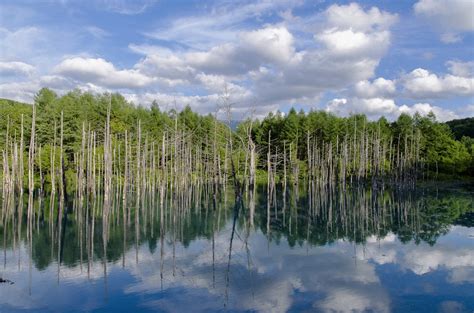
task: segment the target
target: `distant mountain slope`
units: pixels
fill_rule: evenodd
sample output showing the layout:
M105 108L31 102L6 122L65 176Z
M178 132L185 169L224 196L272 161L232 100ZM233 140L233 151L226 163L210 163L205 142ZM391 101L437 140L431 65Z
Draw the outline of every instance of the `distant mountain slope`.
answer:
M28 104L17 101L4 98L0 98L0 105L10 105L8 106L15 105L28 105Z
M453 120L446 122L446 123L451 129L454 135L457 140L461 139L463 136L467 136L473 138L474 138L474 117L470 117L470 118L459 119Z

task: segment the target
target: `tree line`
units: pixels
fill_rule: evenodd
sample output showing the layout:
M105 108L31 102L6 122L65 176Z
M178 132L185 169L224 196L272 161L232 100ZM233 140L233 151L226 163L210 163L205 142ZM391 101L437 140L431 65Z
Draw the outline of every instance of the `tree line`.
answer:
M474 117L468 117L470 118L457 119L446 122L446 123L451 129L454 135L457 140L463 140L463 137L472 138L474 138Z
M76 90L60 96L45 87L37 93L33 112L33 106L8 100L0 100L0 139L2 187L22 192L23 188L37 188L42 192L49 188L63 197L73 190L83 194L111 188L112 184L123 191L166 187L172 190L183 190L190 184L204 184L214 189L224 188L228 183L235 182L246 188L265 181L273 191L277 184L285 186L302 182L343 183L358 181L378 182L382 180L411 181L421 177L434 178L441 174L474 175L474 139L466 136L457 141L448 125L437 121L432 112L426 116L402 114L394 123L383 117L373 122L362 114L340 117L324 111L298 112L292 108L287 114L271 113L261 120L250 117L238 124L235 130L231 129L231 104L224 101L219 110L228 116L227 122L217 119L217 112L200 116L188 107L179 112L173 109L164 112L155 102L148 108L132 104L119 94L93 94Z

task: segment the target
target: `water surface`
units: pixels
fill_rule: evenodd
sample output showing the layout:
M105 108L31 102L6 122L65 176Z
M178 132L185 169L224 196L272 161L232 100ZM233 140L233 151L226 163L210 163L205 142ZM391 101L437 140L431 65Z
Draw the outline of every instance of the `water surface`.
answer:
M129 221L123 223L122 208L118 206L105 225L99 213L92 219L94 205L80 208L70 199L66 221L60 226L50 222L48 214L38 214L30 224L13 216L0 228L4 242L0 250L3 261L0 276L14 283L0 283L0 312L234 312L474 312L474 201L472 184L430 184L415 190L350 188L343 190L317 190L310 195L306 192L289 192L284 200L281 191L268 198L264 190L243 197L242 203L235 203L231 192L214 198L194 189L186 199L169 196L161 201L152 197L136 202ZM48 199L44 199L36 208L49 207Z

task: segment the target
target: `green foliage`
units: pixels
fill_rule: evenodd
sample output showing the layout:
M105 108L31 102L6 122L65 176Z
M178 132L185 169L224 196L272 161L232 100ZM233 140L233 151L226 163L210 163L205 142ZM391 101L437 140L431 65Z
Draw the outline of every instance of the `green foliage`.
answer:
M459 140L463 137L465 136L469 137L474 138L474 117L468 117L470 118L458 119L449 121L446 123L451 129L456 139Z
M433 113L425 117L418 114L411 116L403 113L396 121L391 123L382 117L377 121L369 121L365 115L354 115L347 117L338 117L330 113L322 111L298 112L292 108L287 114L269 113L263 120L245 121L236 127L233 157L242 160L246 157L244 151L248 146L248 132L251 128L251 138L256 145L257 157L257 165L260 170L266 170L265 157L270 138L270 143L273 153L283 153L285 148L288 154L290 145L292 150L291 158L300 164L300 174L304 174L305 161L307 157L307 139L310 138L319 147L325 143L332 143L334 150L344 141L351 142L366 135L369 140L375 136L386 143L391 143L394 150L404 151L405 145L413 147L413 142L417 142L421 160L429 170L451 174L474 174L474 145L472 135L473 118L451 121L446 124L437 122ZM163 135L176 131L184 131L196 145L193 149L201 149L207 152L211 151L215 133L222 161L224 156L229 130L225 124L217 121L213 115L203 116L193 112L189 106L180 112L172 111L162 112L155 101L149 109L129 103L121 94L107 94L97 95L77 90L72 91L60 97L50 90L43 87L36 95L37 117L36 130L38 146L43 147L41 166L46 172L50 165L50 150L53 144L59 145L61 113L64 117L64 151L66 170L74 170L73 164L74 154L80 150L83 128L96 132L99 145L103 142L107 108L111 105L111 128L112 138L123 138L125 130L130 134L136 134L138 122L140 120L143 137L150 142L161 142ZM0 150L4 148L7 128L11 138L20 138L21 122L23 117L24 145L28 149L30 133L32 106L14 101L0 99ZM468 136L459 137L460 133Z
M271 143L274 149L281 152L284 148L284 143L296 143L297 149L297 155L300 160L306 160L306 139L308 135L312 138L316 138L319 143L330 142L334 144L342 141L344 137L349 140L360 137L365 134L376 134L383 140L387 142L393 141L393 149L398 149L403 152L408 141L419 141L418 145L421 159L429 170L453 174L473 174L474 162L474 156L473 139L465 136L460 142L455 139L450 129L446 124L437 122L435 115L431 113L424 117L418 114L412 116L402 113L395 122L390 123L383 117L376 121L369 121L365 115L353 115L347 118L341 117L322 111L311 111L307 114L296 113L293 109L285 116L271 113L260 122L254 123L253 132L253 139L260 147L260 151L265 151L268 144L268 135L270 131ZM262 169L265 164L261 163Z
M5 135L8 129L10 136L19 138L21 131L21 121L23 116L25 128L24 130L25 142L29 142L25 139L29 139L30 128L27 126L31 124L32 107L30 105L10 100L4 99L0 99L0 147L4 147L5 143Z

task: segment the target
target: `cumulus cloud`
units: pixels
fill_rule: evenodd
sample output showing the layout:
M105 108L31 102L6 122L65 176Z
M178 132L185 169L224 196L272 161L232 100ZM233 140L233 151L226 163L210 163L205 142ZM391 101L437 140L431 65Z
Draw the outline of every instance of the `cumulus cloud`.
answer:
M129 45L130 49L145 56L135 67L139 72L155 79L155 83L166 89L182 86L195 86L192 88L203 88L211 94L218 94L223 85L232 86L233 96L241 100L245 99L266 108L267 112L276 105L292 103L315 103L325 91L342 89L349 85L371 78L380 60L385 53L390 43L389 28L399 17L372 7L366 11L356 4L334 5L318 15L324 21L322 28L312 30L313 43L303 50L297 50L296 45L297 38L285 24L266 26L257 30L242 31L234 35L235 39L197 51L170 51L162 48L145 45ZM265 6L259 10L266 11Z
M390 44L390 27L398 20L398 16L374 7L366 9L355 3L347 5L333 5L313 16L321 22L317 27L303 29L304 36L312 39L309 45L298 49L298 42L302 38L301 30L293 31L290 25L283 23L266 24L262 27L254 29L244 29L235 26L251 18L277 10L290 10L298 3L282 0L275 2L260 1L243 5L219 4L211 14L214 18L208 16L177 19L166 30L148 34L150 37L178 42L180 49L170 49L144 44L129 44L129 49L144 56L133 67L120 69L106 59L86 55L67 57L54 67L54 71L35 80L58 90L75 83L79 89L97 91L113 89L126 92L129 98L146 105L151 102L151 95L155 95L160 103L177 97L202 112L215 106L215 102L226 88L230 92L231 100L239 111L243 112L257 104L256 111L258 115L277 109L280 105L297 104L316 104L326 91L338 91L356 83L373 77L375 70ZM84 29L96 37L106 36L106 32L94 26L89 26ZM384 82L377 80L371 88L390 93L390 87L382 86ZM201 45L195 44L192 40L202 41ZM121 2L111 2L111 6ZM193 36L194 32L204 32Z
M364 98L385 97L394 95L396 91L396 86L395 81L386 79L380 77L371 82L367 80L362 81L358 82L355 86L355 94L359 97Z
M395 79L375 78L377 67L391 46L391 28L399 19L398 15L373 7L367 7L354 3L343 5L333 4L320 11L305 16L296 16L292 9L301 3L297 1L280 0L239 3L228 2L215 4L205 14L174 19L168 23L157 23L154 30L143 35L167 43L162 46L141 42L128 44L128 49L141 57L134 65L124 68L112 63L105 57L84 53L50 59L53 70L33 69L28 67L31 58L13 58L20 51L31 51L45 37L43 29L28 27L11 30L0 28L0 46L8 50L1 56L0 73L11 73L17 77L29 77L29 82L20 83L18 91L6 91L4 85L2 94L31 101L31 91L20 97L19 92L34 86L48 86L59 92L75 88L96 92L107 91L123 92L136 103L148 105L155 99L164 105L166 101L182 101L200 112L213 111L224 89L228 90L236 111L243 112L254 106L257 116L290 105L311 105L318 108L320 100L332 92L337 99L327 105L327 110L345 115L351 112L368 113L372 118L382 114L397 116L401 111L422 110L435 98L473 96L473 62L454 60L446 62L449 74L436 74L421 68ZM423 1L414 6L418 15L435 16L435 1ZM85 31L97 38L108 36L108 32L98 27L87 24L80 32ZM138 14L151 5L154 1L140 1L133 4L130 13ZM400 106L395 103L397 89L410 101L415 99L416 105ZM127 7L121 1L104 1L104 9ZM466 27L452 26L449 31L454 41ZM429 104L432 111L450 115L437 106ZM272 16L269 24L266 16Z
M362 55L368 57L372 56L376 57L380 57L381 54L385 52L390 41L390 33L386 31L371 33L365 33L351 29L339 30L329 29L320 34L316 35L316 38L324 44L328 49L330 51L336 55L342 57L349 57L355 55Z
M80 82L90 82L99 84L106 87L117 88L134 88L146 86L151 83L153 79L140 73L136 70L117 70L113 64L101 58L88 58L77 57L64 60L54 68L56 73L76 80Z
M12 82L0 84L0 97L22 102L31 103L33 100L34 96L42 86L36 81L28 81L26 82Z
M472 1L466 0L419 0L414 6L415 14L423 15L435 21L445 28L454 30L465 31L474 31L474 22L472 18L472 11L474 8Z
M466 77L449 74L439 76L423 68L418 68L402 77L404 89L411 97L418 98L437 98L453 96L470 96L474 95L474 77ZM455 67L450 67L455 71L459 74L459 69Z
M368 79L373 76L375 69L390 43L390 34L386 29L397 19L396 15L392 15L386 12L382 12L375 8L365 11L357 4L331 6L322 14L326 21L326 28L314 34L315 41L323 45L319 48L309 48L303 51L296 52L293 58L284 67L261 71L255 74L256 88L256 94L272 101L305 98L314 98L320 95L325 90L338 90L362 80ZM379 16L383 16L387 20L382 20Z
M370 8L369 10L365 11L356 3L352 3L348 5L332 5L326 10L325 14L327 18L328 24L331 27L336 27L340 29L347 29L351 28L360 31L367 32L365 31L386 30L398 20L398 15L382 11L375 7Z
M397 84L403 81L406 90L408 85L411 89L409 95L415 98L420 98L426 96L426 88L421 92L421 87L415 89L415 84L429 86L429 82L425 82L425 85L420 82L415 83L407 78L411 78L417 73L416 70L408 75L403 76L401 80L391 80L380 77L372 81L366 80L358 81L350 91L348 97L339 98L335 98L327 102L325 107L326 111L339 115L346 116L353 114L365 113L371 119L376 119L382 116L392 119L396 119L400 114L405 113L412 115L418 113L422 115L426 115L433 111L439 121L444 121L459 118L460 115L451 110L427 103L404 104L400 105L396 103L395 98L397 91ZM465 63L457 61L446 62L451 72L461 76L450 75L453 77L446 79L449 81L456 77L461 80L471 78L465 78L461 75L469 76L469 62ZM441 81L436 75L427 73L427 75L435 75L427 80L434 79L438 89L434 89L437 95L446 97L452 95L456 90L455 83L445 86L446 81ZM420 69L423 74L428 72ZM417 74L421 77L425 77L424 76ZM459 89L464 92L462 88Z
M407 105L403 105L398 108L399 112L408 114L413 115L416 113L426 116L431 112L433 112L439 121L447 121L458 118L460 116L451 110L439 107L440 106L434 106L428 103L417 103L411 106Z
M352 3L348 5L331 5L325 12L326 23L323 31L315 35L315 38L320 41L334 54L346 57L357 55L367 57L380 58L386 50L390 42L390 34L389 29L398 19L397 15L382 11L375 7L365 11L357 3Z
M191 95L193 96L179 94L157 93L146 92L141 94L131 93L127 93L123 94L126 99L136 104L151 104L154 100L162 109L167 110L173 109L182 110L186 106L190 106L194 111L201 113L206 113L215 111L220 96L214 94L201 96L195 95Z
M267 62L282 63L289 62L293 56L295 51L293 35L284 27L268 27L250 32L246 32L241 35L241 46L243 49L247 49L262 59L263 63Z
M187 53L184 57L186 63L200 71L211 74L220 74L229 76L247 74L249 71L257 69L260 65L268 63L275 64L283 64L290 61L294 54L294 49L293 44L294 40L292 34L284 27L276 27L270 26L258 30L247 32L242 32L239 36L239 40L236 44L228 43L213 47L208 51Z
M376 119L382 116L384 116L392 120L397 118L400 114L405 113L412 115L418 113L425 116L431 112L433 112L439 121L445 121L459 118L459 115L451 110L429 104L430 103L418 103L411 105L397 105L394 99L380 98L381 97L371 98L359 98L355 97L350 99L342 98L336 98L330 101L326 105L326 111L342 116L347 116L351 114L365 113L370 119Z
M11 75L23 75L30 76L35 71L35 67L29 64L22 62L12 61L14 62L4 62L0 61L0 75L4 75L8 76Z
M472 17L472 13L474 10L474 3L469 0L419 0L414 6L415 15L416 14L424 17L442 32L441 40L446 43L453 43L461 41L461 37L459 32L470 32L474 31L474 21Z
M337 98L328 102L326 106L326 111L339 115L343 116L347 116L351 114L362 113L367 114L369 118L375 119L383 115L385 116L392 117L397 114L398 108L393 99L377 98L353 98L349 99L343 98Z

